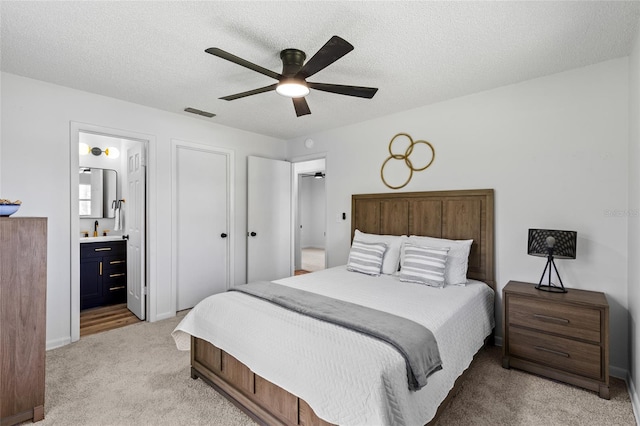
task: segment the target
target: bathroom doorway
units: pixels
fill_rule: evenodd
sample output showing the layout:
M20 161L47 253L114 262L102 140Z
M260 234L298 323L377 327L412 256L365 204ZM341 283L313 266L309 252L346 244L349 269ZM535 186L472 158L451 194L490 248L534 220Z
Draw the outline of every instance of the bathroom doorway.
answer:
M146 319L148 266L146 258L147 198L146 184L147 168L146 156L149 139L141 135L72 122L71 143L71 257L71 335L73 341L90 334L132 324ZM106 184L107 178L87 180L86 174L108 174L116 175L111 184ZM105 257L96 257L103 252Z

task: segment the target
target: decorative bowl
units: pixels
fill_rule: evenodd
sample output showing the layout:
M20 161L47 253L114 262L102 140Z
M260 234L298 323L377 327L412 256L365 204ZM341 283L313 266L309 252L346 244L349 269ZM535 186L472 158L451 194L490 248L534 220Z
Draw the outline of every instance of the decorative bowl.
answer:
M0 204L0 217L6 217L11 215L15 213L20 208L21 204Z

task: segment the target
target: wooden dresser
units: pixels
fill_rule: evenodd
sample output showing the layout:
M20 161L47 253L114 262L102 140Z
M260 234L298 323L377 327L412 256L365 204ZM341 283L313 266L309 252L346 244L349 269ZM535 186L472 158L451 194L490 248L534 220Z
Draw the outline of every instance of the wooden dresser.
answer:
M13 425L28 420L38 421L44 419L46 322L47 218L9 217L0 217L0 411L0 426Z
M507 368L514 367L598 392L601 398L609 399L609 307L604 293L573 289L568 289L568 293L553 293L537 290L534 284L511 281L503 288L503 367Z

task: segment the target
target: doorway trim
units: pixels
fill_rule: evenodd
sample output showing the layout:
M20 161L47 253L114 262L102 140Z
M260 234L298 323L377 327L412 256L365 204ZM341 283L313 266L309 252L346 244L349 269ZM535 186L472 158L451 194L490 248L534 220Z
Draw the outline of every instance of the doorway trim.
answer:
M137 141L143 143L147 161L146 174L147 187L145 193L146 212L145 217L147 231L146 240L147 253L156 252L152 249L156 243L155 231L156 227L156 200L154 195L156 191L156 180L151 178L156 175L156 161L155 136L90 124L70 121L70 191L71 197L70 204L70 249L71 257L70 266L71 288L70 296L71 316L71 342L80 340L80 245L79 206L77 201L79 194L79 177L77 171L79 164L79 152L78 147L80 133L87 133L110 137ZM156 300L157 296L154 287L149 284L155 280L156 258L146 255L146 272L145 276L147 292L147 320L152 322L156 320Z

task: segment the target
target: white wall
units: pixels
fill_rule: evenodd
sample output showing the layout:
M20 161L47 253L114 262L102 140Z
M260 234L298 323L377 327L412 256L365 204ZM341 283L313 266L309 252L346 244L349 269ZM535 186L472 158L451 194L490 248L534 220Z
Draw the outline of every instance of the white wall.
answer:
M156 319L171 316L173 311L170 288L171 266L171 208L166 204L171 198L171 138L235 150L236 211L235 283L244 283L246 278L246 155L254 155L281 159L285 157L286 147L285 141L221 126L204 120L171 113L10 74L2 73L0 82L1 124L0 194L2 198L20 199L24 202L18 214L22 216L48 216L48 235L47 344L49 348L68 343L70 338L70 222L78 218L70 218L70 121L79 122L153 136L155 144L150 147L150 174L148 183L155 220L150 226L150 261L155 267L150 277L156 290L155 305L148 307Z
M327 216L331 218L342 212L347 212L347 221L327 220L328 266L346 263L349 248L351 195L357 193L392 192L380 180L380 166L389 155L388 143L399 132L407 132L415 139L425 139L435 145L436 157L432 167L416 174L403 191L485 188L495 188L496 270L499 304L502 289L509 280L538 281L544 267L544 259L526 255L527 231L529 227L575 230L578 234L577 260L559 260L558 264L565 286L606 292L611 309L611 362L614 374L624 375L627 369L627 259L627 243L628 129L628 58L622 58L431 105L359 124L310 135L289 141L288 154L291 158L326 151ZM498 304L496 332L502 334L501 309ZM310 137L316 142L311 149L305 149L303 140ZM387 180L402 179L398 171L387 176Z
M640 401L638 394L640 383L640 329L638 324L640 320L640 263L637 259L640 259L640 24L634 43L634 47L629 59L629 170L629 227L628 231L629 237L628 256L630 260L628 264L628 292L629 314L629 340L630 378L629 382L636 418L640 418Z

